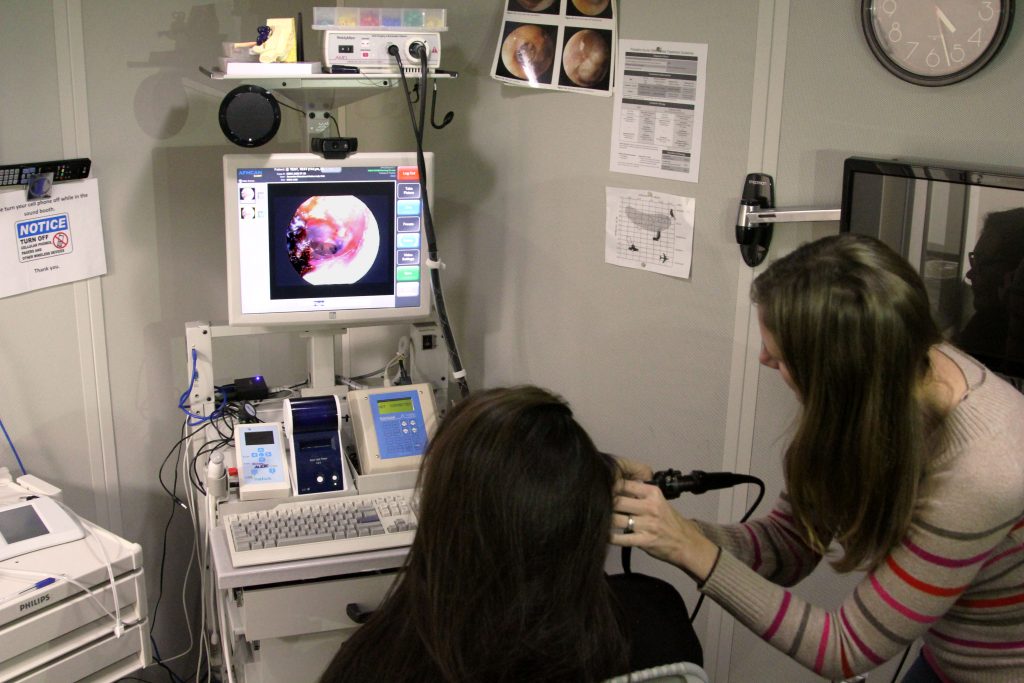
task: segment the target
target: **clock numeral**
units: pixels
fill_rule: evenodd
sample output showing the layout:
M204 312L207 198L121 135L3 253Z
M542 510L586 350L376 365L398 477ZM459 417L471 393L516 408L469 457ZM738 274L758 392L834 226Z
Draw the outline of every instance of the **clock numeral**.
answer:
M929 86L949 85L970 77L988 64L1005 41L1010 27L1015 0L860 0L862 26L871 51L881 64L896 76L916 85Z

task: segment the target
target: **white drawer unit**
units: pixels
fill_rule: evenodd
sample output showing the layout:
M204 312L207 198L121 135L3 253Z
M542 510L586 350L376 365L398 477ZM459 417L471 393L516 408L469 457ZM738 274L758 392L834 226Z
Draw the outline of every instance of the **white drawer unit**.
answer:
M224 533L211 534L212 567L216 584L215 610L221 646L222 680L235 683L275 683L285 680L317 680L341 645L360 626L360 620L378 607L397 576L408 550L403 547L250 566L234 567Z
M141 548L83 520L86 535L82 539L32 552L0 563L0 681L29 682L85 680L97 682L117 680L148 665L151 651L148 635L148 616ZM110 578L112 572L116 589L116 607ZM121 627L115 628L114 613L120 617ZM81 587L88 587L95 596L89 596Z

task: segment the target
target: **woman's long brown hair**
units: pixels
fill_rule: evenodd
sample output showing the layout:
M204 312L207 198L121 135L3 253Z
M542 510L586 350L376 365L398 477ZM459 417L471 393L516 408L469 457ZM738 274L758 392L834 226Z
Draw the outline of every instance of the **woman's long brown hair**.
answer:
M612 595L603 573L616 471L614 460L598 452L563 400L539 388L526 386L478 392L452 409L429 445L420 475L419 529L403 570L382 606L343 646L324 675L322 681L489 681L595 681L628 670L627 642L620 629Z
M910 523L925 462L926 425L935 417L919 391L930 371L928 351L942 339L930 313L926 289L916 271L902 258L878 240L845 233L806 244L772 265L752 283L752 296L765 327L773 335L798 392L802 408L795 434L785 453L784 474L794 513L812 546L823 555L832 540L840 542L845 553L832 565L839 571L874 567L900 541Z

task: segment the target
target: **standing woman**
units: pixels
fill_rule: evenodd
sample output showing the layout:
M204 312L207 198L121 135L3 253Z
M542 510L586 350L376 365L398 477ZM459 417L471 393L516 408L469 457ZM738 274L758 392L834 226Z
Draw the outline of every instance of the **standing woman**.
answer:
M541 388L524 386L477 392L451 409L428 446L420 473L419 526L404 567L384 602L341 648L322 677L322 683L428 683L438 681L462 683L590 683L645 667L680 661L700 661L701 651L678 593L648 592L651 582L607 580L604 573L614 487L620 471L613 458L598 451L565 402ZM682 628L658 628L659 622L677 624L676 612L683 616ZM635 611L643 612L644 622L636 623Z
M902 681L1018 682L1024 679L1024 396L968 356L943 341L931 317L924 283L908 263L878 240L844 233L809 243L771 265L752 285L763 341L760 363L776 370L802 403L799 418L784 457L785 488L770 515L744 524L720 525L686 519L666 503L657 488L635 481L624 482L615 503L613 543L637 547L686 571L702 591L770 644L825 678L844 678L873 669L921 638L924 649ZM836 571L865 570L865 577L835 611L812 606L787 589L812 571L834 541L843 552L830 560Z

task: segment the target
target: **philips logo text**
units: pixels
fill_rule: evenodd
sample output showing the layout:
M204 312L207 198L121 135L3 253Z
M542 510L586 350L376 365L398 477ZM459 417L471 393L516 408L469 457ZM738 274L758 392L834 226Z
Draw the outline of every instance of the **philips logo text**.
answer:
M51 597L49 593L38 597L21 604L19 607L19 612L24 611L31 608L49 601Z

